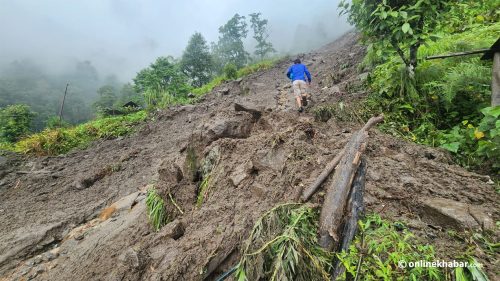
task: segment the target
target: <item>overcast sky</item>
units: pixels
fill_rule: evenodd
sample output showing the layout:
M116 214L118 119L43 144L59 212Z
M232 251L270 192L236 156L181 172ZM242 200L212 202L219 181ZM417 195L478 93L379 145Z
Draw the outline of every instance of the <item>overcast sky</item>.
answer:
M218 39L218 28L236 13L244 15L255 12L261 12L264 18L269 19L270 39L278 51L295 53L330 42L350 28L344 18L339 18L337 7L339 0L255 0L247 1L225 0L49 0L0 0L0 65L19 59L30 58L45 66L49 66L51 70L59 71L79 60L90 60L102 76L113 73L124 80L128 80L159 56L172 55L176 57L181 56L189 38L195 31L201 32L209 43Z

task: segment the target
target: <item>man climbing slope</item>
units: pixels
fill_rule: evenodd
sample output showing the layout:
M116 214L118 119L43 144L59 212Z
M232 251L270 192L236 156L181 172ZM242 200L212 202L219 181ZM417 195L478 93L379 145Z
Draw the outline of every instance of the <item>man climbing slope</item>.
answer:
M298 58L294 60L294 65L290 66L286 74L288 78L292 80L293 88L294 93L299 112L303 112L303 106L307 106L307 92L308 84L310 85L311 81L311 77L310 73L305 65L300 62L302 61Z

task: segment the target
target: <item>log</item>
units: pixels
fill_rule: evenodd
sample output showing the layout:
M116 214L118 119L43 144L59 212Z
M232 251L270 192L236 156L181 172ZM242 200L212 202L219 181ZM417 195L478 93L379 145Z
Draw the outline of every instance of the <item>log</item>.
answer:
M310 199L310 198L323 183L333 171L340 161L344 153L344 150L341 150L333 159L333 160L328 163L321 174L318 177L308 188L304 190L301 197L301 202L305 202Z
M327 250L331 251L337 247L339 240L338 234L354 174L359 165L360 158L366 147L366 143L368 136L368 130L373 126L383 120L383 116L378 116L370 119L361 130L354 134L344 149L344 154L335 172L332 183L328 188L320 215L319 232L319 242L320 246Z
M351 192L349 198L349 205L343 232L342 235L342 242L339 247L338 252L344 251L347 252L352 241L357 231L358 221L360 217L364 212L363 196L365 185L365 179L367 167L366 161L363 157L359 166L353 181ZM334 280L344 272L345 268L341 262L337 259L335 264L334 269L331 280Z

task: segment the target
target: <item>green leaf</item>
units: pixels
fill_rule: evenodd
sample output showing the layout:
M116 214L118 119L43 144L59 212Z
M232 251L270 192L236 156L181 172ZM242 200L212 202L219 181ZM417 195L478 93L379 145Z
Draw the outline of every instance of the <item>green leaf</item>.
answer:
M482 109L481 112L486 116L490 115L496 118L499 116L500 116L500 106L497 106L493 107L487 107Z
M403 33L408 33L411 29L410 25L409 23L405 23L402 25L402 29Z
M441 145L440 147L445 149L451 152L456 153L457 153L460 146L460 143L458 142L453 142L451 143L446 143Z

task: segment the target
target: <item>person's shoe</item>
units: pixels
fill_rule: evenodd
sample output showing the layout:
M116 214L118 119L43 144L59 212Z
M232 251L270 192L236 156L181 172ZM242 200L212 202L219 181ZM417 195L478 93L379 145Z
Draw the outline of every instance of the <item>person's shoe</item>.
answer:
M299 113L303 112L304 108L303 110L303 107L299 107L298 112L301 112Z
M308 101L306 96L303 96L302 98L302 102L303 106L307 106L308 105Z

